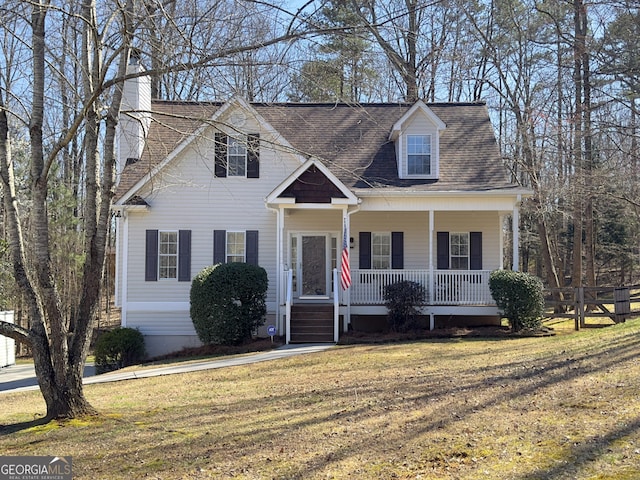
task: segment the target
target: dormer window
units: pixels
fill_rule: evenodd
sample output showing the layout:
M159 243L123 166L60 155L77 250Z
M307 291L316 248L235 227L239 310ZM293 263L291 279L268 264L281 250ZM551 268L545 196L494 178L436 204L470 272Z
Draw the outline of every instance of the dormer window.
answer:
M409 176L416 175L420 176L431 175L431 135L407 135L407 173Z
M398 172L399 179L416 179L435 180L439 179L439 153L440 149L439 140L441 134L446 128L446 124L439 118L422 101L418 101L394 124L388 138L395 143Z

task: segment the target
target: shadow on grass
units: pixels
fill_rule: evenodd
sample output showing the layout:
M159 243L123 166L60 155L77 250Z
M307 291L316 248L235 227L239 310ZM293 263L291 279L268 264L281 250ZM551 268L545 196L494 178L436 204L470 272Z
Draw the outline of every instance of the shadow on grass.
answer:
M12 434L38 426L44 425L50 422L50 419L45 417L42 417L29 421L6 425L0 425L0 436L3 436Z
M616 430L610 431L605 435L591 438L584 442L577 445L570 449L570 454L567 458L574 459L573 463L562 463L552 467L539 469L527 475L521 477L521 480L532 480L562 478L568 475L577 475L572 478L577 478L580 469L588 463L605 454L610 451L611 447L615 442L619 441L640 430L640 418Z
M401 446L415 440L417 467L425 472L436 466L428 457L420 457L421 437L429 432L442 431L442 447L450 449L450 455L455 455L457 446L451 440L456 432L465 432L464 421L478 412L507 404L515 398L526 398L549 387L568 382L590 374L605 372L636 358L640 345L640 337L625 335L591 347L582 347L580 343L549 350L542 356L525 355L522 360L505 363L478 364L461 350L456 350L458 375L440 375L439 370L421 372L420 367L430 360L421 355L402 362L406 373L396 378L382 376L387 365L381 363L374 372L367 362L362 373L327 385L266 391L267 396L246 397L230 395L220 400L211 396L203 397L201 406L189 404L173 412L169 422L166 415L161 417L162 423L154 424L152 414L145 411L144 423L131 433L138 435L140 428L187 435L189 424L194 423L193 411L207 411L207 415L197 421L215 423L235 412L240 424L214 435L201 431L190 441L189 456L206 463L222 445L242 453L243 458L259 458L269 448L275 452L280 446L282 458L286 456L286 439L295 439L295 432L314 435L308 427L331 424L316 441L325 445L324 449L288 464L285 457L277 474L280 478L319 478L328 465L344 460L359 461L363 452L374 451L381 460L379 467L392 464L396 457L386 456L390 446ZM585 436L581 441L568 448L564 463L556 465L540 465L538 470L518 477L522 480L549 478L578 478L574 474L606 454L611 446L640 429L640 420L635 418L602 431L602 435ZM386 412L407 412L402 428L387 432ZM44 418L0 428L0 436L45 424ZM122 452L123 461L133 464L144 450L157 451L156 443L144 443L131 452ZM333 366L313 355L303 361L316 371ZM271 409L267 422L251 422L252 412ZM477 392L478 403L465 401L473 392ZM446 340L463 343L476 342L475 338ZM365 435L358 426L372 420ZM387 396L375 395L376 390L386 388ZM254 375L264 375L267 383L268 371L258 370ZM501 348L519 348L518 344L509 343ZM354 361L348 369L357 369L359 364ZM448 461L443 452L436 460ZM231 376L225 380L232 384L237 378ZM499 350L493 347L492 356L499 355ZM372 347L371 352L386 350ZM378 375L385 383L375 382ZM283 371L271 374L282 377Z
M637 337L627 337L612 341L608 346L597 352L591 351L577 352L567 355L562 350L538 360L542 363L541 368L531 368L531 361L491 367L489 377L477 381L454 383L449 387L434 390L413 396L410 391L404 392L414 402L424 405L471 391L483 391L487 394L481 404L458 404L453 415L449 406L435 411L433 417L423 417L409 429L404 429L399 437L385 435L385 444L390 445L407 443L427 432L436 429L443 429L453 424L459 424L479 410L494 408L513 399L526 397L553 385L569 382L583 376L609 370L619 364L636 358L640 342ZM607 453L617 441L638 432L640 428L640 419L634 419L628 423L599 435L588 437L573 446L565 457L565 462L552 466L543 466L531 473L523 475L522 480L531 480L547 478L568 478ZM376 448L371 443L371 438L367 437L340 447L332 453L332 461L345 459L361 449ZM305 476L312 476L325 467L323 463L311 463L299 466ZM355 420L365 413L366 406L361 409L351 409L348 414ZM473 372L481 368L473 366L462 370L466 378L473 377ZM510 387L503 393L498 386ZM326 418L325 421L331 421L335 418ZM309 422L320 420L316 417Z

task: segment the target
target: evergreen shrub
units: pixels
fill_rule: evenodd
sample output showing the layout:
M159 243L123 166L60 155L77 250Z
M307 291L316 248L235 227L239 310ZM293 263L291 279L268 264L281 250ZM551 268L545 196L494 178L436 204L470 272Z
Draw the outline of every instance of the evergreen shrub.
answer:
M266 294L268 286L267 272L261 267L244 263L235 262L207 267L197 274L192 282L190 294L190 315L199 339L205 344L238 345L251 338L253 331L264 324L266 312Z
M140 363L146 357L145 349L144 338L139 330L131 328L117 328L100 335L97 340L94 349L96 374L100 374Z
M543 293L543 285L540 279L527 273L504 270L497 270L490 273L489 285L490 291L499 309L508 320L513 332L524 330L539 330L542 326L542 319L545 305Z
M405 332L414 329L418 327L418 318L420 314L419 306L425 303L426 297L426 292L423 286L416 282L406 280L402 280L386 286L383 291L383 298L388 311L389 326L392 331L399 332Z

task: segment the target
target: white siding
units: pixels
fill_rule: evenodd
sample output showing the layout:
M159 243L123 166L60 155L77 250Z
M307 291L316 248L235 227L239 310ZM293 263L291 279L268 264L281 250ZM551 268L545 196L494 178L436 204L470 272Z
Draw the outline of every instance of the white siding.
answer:
M354 247L351 251L351 268L359 268L359 240L358 235L360 231L375 232L390 232L397 231L404 232L404 268L409 269L429 269L429 212L362 212L352 215L351 220L351 236L355 241ZM500 237L502 233L500 229L500 218L497 212L435 212L434 231L434 243L436 231L461 232L482 232L483 260L483 270L499 268L502 255ZM434 244L433 254L435 267L436 248Z
M352 268L359 268L359 254L360 250L359 239L359 232L404 232L404 267L408 269L425 269L429 267L429 243L428 239L429 225L428 212L364 212L355 214L351 218L351 235L354 239L354 248L350 251L351 264Z
M327 210L291 210L285 217L285 229L287 233L296 232L332 232L341 234L342 230L342 211L338 210L329 211Z
M438 196L433 194L420 196L415 194L410 196L392 195L388 194L375 197L366 196L363 200L359 210L364 211L425 211L429 210L440 211L466 211L470 212L487 211L494 211L506 213L512 213L516 200L514 195L506 196L498 196L494 193L484 194L455 193L447 195Z
M15 340L11 338L3 336L0 336L0 368L15 364ZM0 311L0 320L9 323L14 323L14 311Z
M482 270L491 270L499 268L501 263L500 258L502 254L500 237L502 233L500 226L500 220L497 213L489 212L435 212L435 232L442 231L461 233L468 232L482 232Z
M260 178L253 179L236 177L216 178L213 173L214 163L213 130L207 132L184 150L138 193L150 204L148 212L128 212L129 234L127 255L128 263L126 300L127 304L126 326L138 328L146 335L186 335L195 334L189 315L189 295L191 282L180 282L175 279L145 282L145 231L149 229L166 230L191 230L191 279L205 267L213 264L213 230L259 230L259 264L267 271L270 285L267 300L271 312L276 306L276 214L265 207L264 198L300 164L291 156L269 148L269 137L256 126L249 123L244 129L248 133L261 133L260 160Z

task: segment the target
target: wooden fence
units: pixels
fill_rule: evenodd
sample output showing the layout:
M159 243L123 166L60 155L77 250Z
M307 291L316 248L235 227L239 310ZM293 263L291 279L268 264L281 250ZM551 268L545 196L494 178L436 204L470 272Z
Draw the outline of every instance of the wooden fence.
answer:
M579 287L549 288L545 289L545 300L547 310L554 313L548 313L548 318L573 318L575 322L575 330L586 327L586 317L608 317L616 323L624 322L628 318L640 315L640 285L620 287Z

